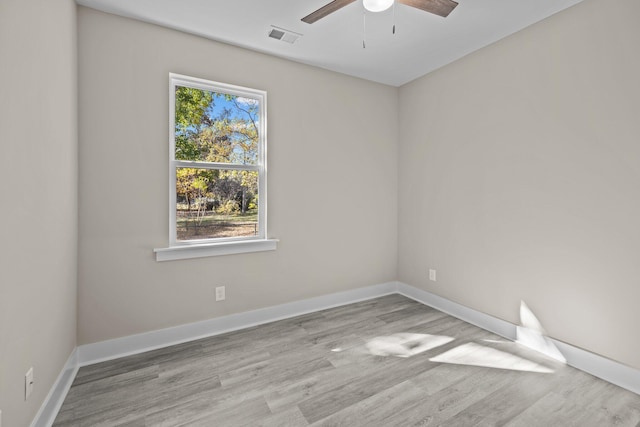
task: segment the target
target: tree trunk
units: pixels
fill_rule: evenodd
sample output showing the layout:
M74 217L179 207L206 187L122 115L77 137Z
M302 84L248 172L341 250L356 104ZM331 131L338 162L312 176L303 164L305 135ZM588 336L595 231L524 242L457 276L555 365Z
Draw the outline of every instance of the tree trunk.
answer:
M244 187L242 189L242 207L241 211L243 215L244 214L246 213L246 191Z

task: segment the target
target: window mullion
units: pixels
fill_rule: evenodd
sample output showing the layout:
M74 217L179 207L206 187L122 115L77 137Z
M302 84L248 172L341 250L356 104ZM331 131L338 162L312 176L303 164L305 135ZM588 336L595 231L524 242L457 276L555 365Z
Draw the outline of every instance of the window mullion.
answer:
M240 170L255 171L259 171L260 169L259 165L247 165L227 163L207 162L190 161L178 160L174 160L172 164L176 167L188 168L209 169L232 170Z

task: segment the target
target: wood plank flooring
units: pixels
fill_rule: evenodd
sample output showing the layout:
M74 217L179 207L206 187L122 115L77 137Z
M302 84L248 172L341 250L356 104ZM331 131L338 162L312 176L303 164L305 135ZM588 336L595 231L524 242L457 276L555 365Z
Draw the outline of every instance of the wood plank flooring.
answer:
M399 295L375 299L81 368L53 426L293 426L627 426L640 427L640 396L545 357L469 324Z

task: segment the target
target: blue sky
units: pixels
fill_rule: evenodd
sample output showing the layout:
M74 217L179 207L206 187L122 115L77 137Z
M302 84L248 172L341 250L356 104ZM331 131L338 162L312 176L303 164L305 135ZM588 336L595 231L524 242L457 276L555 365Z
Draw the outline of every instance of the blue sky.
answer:
M226 108L231 110L231 118L247 119L248 117L244 112L237 110L233 102L226 100L224 94L213 92L213 107L208 110L210 117L214 118L219 116L223 111ZM257 100L246 98L240 97L236 97L236 100L241 106L248 105L252 103L258 104Z

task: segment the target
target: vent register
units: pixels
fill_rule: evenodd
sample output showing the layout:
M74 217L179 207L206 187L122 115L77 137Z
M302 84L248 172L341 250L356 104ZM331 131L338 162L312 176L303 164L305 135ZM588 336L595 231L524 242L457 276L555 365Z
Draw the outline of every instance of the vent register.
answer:
M298 40L302 35L298 33L275 26L270 26L272 27L267 35L271 38L282 41L287 43L292 44Z

